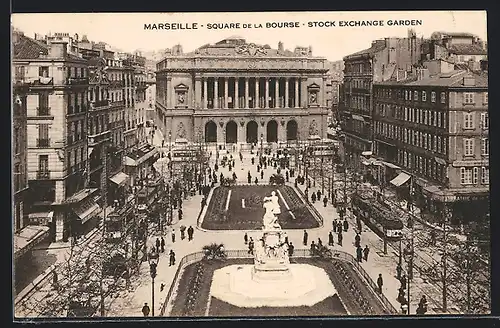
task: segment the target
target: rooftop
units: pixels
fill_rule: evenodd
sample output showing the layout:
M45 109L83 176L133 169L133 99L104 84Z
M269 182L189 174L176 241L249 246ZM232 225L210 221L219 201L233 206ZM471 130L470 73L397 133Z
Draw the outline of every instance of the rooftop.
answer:
M40 55L47 55L48 53L49 47L45 44L28 37L21 33L15 31L12 33L16 33L16 38L13 37L13 41L16 40L13 44L13 59L36 59L40 57Z
M474 87L484 88L488 88L488 73L483 71L479 72L473 72L466 70L455 70L450 72L446 73L437 74L424 79L418 80L416 76L411 76L404 80L396 81L387 81L376 84L383 85L397 85L420 86L437 86L457 88L462 87L469 87L464 85L464 78L467 77L474 78L475 82Z
M357 56L367 54L365 55L370 55L378 52L386 48L386 45L384 40L378 40L374 42L373 42L370 48L362 50L344 57L344 60Z
M454 54L461 55L486 55L487 51L483 49L480 45L476 44L454 44L456 45L451 45L449 48L449 52Z

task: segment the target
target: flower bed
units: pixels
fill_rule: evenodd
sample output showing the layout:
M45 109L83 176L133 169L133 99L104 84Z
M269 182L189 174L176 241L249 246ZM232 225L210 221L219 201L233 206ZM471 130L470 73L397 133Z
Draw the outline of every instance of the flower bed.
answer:
M231 259L223 261L203 261L189 265L185 269L181 278L177 295L174 301L171 316L177 317L190 316L205 316L209 305L208 316L334 316L351 314L352 315L380 315L387 314L374 291L367 287L350 264L335 259L328 261L311 258L293 258L291 262L314 265L325 270L337 290L338 294L328 298L310 307L293 307L273 308L269 307L255 308L240 308L212 297L209 303L209 295L214 271L223 267L236 264L252 264L254 259Z
M209 230L256 230L262 228L262 220L264 213L264 209L262 203L263 198L270 195L272 191L279 190L290 210L289 212L282 200L278 195L282 213L278 220L283 229L306 229L319 227L319 223L292 188L288 186L260 186L244 185L231 187L231 196L229 202L229 209L225 212L225 206L227 199L229 188L225 187L217 187L214 191L201 226L203 228ZM241 200L244 199L244 208ZM294 213L293 217L290 212Z

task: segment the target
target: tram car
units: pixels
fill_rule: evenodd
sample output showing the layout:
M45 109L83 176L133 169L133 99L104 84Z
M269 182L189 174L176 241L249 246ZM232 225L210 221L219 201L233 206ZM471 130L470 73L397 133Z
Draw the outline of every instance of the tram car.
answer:
M395 213L385 206L379 203L377 199L364 194L355 194L352 199L353 214L364 223L381 238L391 241L396 241L401 239L402 237L403 222L397 217Z

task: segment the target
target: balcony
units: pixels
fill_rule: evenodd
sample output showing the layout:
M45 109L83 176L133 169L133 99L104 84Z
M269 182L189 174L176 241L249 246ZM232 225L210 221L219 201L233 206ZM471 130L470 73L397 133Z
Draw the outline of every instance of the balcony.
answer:
M40 76L39 78L32 80L31 85L33 87L53 87L54 83L54 81L53 77L42 77Z
M37 147L40 148L50 148L50 139L46 138L43 139L37 138Z
M90 107L93 111L94 110L104 109L109 106L110 103L108 99L104 100L94 101L90 103Z
M38 170L37 173L37 179L40 180L49 180L50 178L50 171L48 170Z
M125 104L124 100L119 100L121 101L116 101L110 102L110 106L113 107L123 107Z
M89 147L93 147L98 145L109 140L110 138L110 132L109 130L99 134L93 135L88 136L88 145Z
M49 117L52 115L50 114L51 108L49 107L37 107L36 112L36 116L41 117Z
M87 77L70 77L66 79L66 84L71 85L84 85L84 86L89 84L89 78Z

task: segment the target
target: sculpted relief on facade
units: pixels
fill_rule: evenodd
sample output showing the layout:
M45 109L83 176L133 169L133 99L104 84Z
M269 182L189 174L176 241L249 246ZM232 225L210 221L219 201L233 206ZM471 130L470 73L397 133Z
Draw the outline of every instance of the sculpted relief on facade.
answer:
M251 44L245 44L241 45L236 48L235 47L235 52L240 55L248 55L252 56L261 55L266 55L267 51L263 46L259 46L253 43L249 43Z

